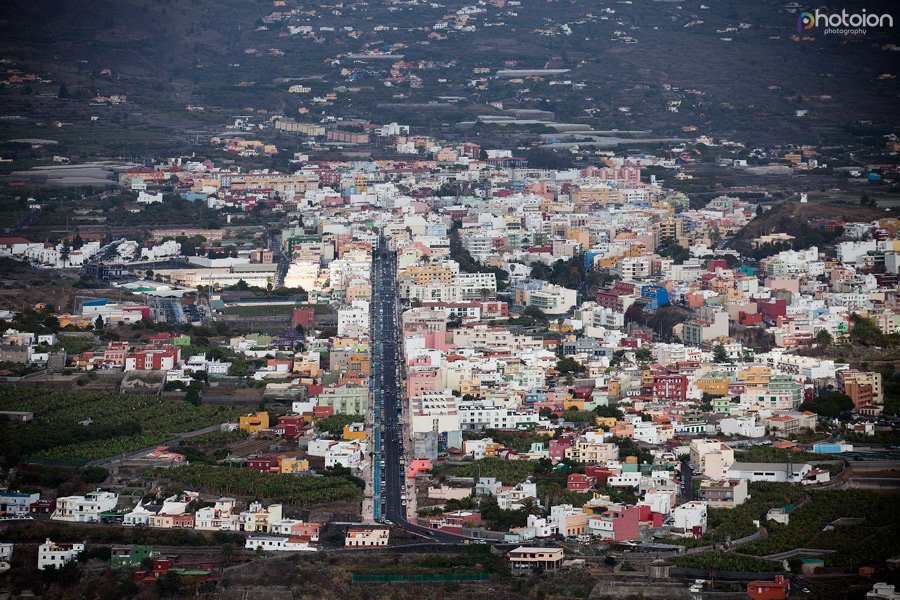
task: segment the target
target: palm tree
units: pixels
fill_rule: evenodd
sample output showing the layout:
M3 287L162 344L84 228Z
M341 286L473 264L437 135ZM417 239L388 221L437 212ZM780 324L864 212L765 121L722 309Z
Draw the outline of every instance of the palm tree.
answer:
M543 512L536 498L525 498L522 503L522 510L528 515L533 515L538 516Z
M235 551L233 543L229 542L230 543L223 544L221 548L221 556L224 562L230 562L234 555L234 551Z

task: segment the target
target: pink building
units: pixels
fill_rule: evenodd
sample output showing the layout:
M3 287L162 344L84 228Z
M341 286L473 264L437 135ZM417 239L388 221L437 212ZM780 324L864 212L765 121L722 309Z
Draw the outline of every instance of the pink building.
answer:
M560 439L552 439L549 443L549 458L553 461L562 461L565 457L565 450L573 446L574 442L573 438L562 438Z
M782 290L794 293L795 294L799 293L799 286L800 280L799 278L780 276L772 276L765 279L765 287L771 290Z
M602 514L591 517L589 521L589 527L592 533L600 536L603 540L614 541L623 541L638 538L640 534L640 522L641 510L635 506L620 506L611 508Z
M409 375L408 382L408 392L410 398L418 398L427 393L434 393L439 391L438 386L438 370L433 368L422 368L412 370Z

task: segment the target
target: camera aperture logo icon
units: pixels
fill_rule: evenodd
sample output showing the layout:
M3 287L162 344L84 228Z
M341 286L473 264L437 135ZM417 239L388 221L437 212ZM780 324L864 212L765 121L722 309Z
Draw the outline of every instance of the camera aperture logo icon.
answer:
M814 13L808 11L804 11L798 16L797 21L797 32L801 33L805 30L811 29L815 26L816 18Z

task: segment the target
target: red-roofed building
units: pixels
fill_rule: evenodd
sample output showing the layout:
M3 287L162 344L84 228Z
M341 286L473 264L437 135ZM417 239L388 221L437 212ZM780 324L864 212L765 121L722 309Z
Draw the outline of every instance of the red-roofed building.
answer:
M782 575L777 575L774 581L750 581L747 585L747 594L755 600L782 600L787 598L790 590L790 583Z

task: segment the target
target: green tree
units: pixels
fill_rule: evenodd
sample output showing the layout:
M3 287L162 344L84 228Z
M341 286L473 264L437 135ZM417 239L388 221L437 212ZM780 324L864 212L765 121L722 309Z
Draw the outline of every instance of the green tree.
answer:
M174 571L170 570L157 580L155 587L157 594L161 597L179 596L180 588L180 578Z
M531 305L526 307L523 311L523 316L532 318L543 321L547 321L549 319L544 312L540 308L536 306Z
M586 367L571 357L566 357L559 360L556 365L556 370L560 373L564 374L571 373L582 373L586 371Z
M199 392L196 388L190 387L185 395L184 400L189 403L195 406L199 406L201 403L201 397Z
M713 349L713 361L716 363L730 363L732 362L728 355L724 345L721 343L717 343Z
M800 409L812 411L819 415L834 418L838 417L843 413L853 410L854 406L852 399L844 393L836 392L821 395L812 401L803 403Z
M827 330L823 329L816 334L815 339L817 344L821 346L826 347L833 343L833 337Z
M849 333L851 342L867 346L879 346L883 344L883 334L872 318L863 317L855 313L850 316L851 326Z

